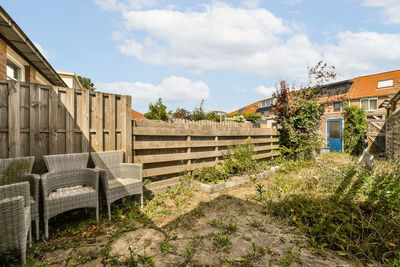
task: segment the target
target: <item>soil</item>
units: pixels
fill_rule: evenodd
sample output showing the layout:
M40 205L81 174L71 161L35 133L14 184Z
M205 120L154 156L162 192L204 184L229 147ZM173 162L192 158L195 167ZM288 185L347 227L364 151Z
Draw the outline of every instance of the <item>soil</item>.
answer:
M137 223L135 230L124 233L114 240L110 240L110 236L99 236L95 244L87 244L83 243L81 249L59 250L45 253L40 260L53 265L62 266L76 265L83 263L73 261L77 254L82 259L86 254L85 266L114 266L110 258L117 259L122 262L135 258L139 255L151 258L155 266L302 266L352 266L353 264L331 251L325 251L322 255L315 252L309 247L307 238L298 233L295 229L284 225L267 214L259 204L249 197L256 193L254 183L251 182L240 186L211 194L205 193L195 188L190 195L181 195L174 199L165 199L164 206L169 210L169 214L157 216L151 219L152 224ZM109 255L106 259L100 252L108 244L110 245ZM267 186L272 178L256 181ZM151 265L151 261L143 262L138 261L139 266ZM339 164L349 159L337 159Z

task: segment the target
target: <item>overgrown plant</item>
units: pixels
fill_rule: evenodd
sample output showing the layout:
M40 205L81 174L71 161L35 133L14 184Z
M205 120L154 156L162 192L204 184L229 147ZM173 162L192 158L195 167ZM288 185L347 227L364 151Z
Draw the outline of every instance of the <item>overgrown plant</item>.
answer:
M362 152L364 147L366 128L367 126L366 115L364 107L359 107L352 105L345 107L344 122L343 138L344 146L344 151L353 155L360 155Z
M285 80L281 81L279 86L273 96L277 99L273 108L277 117L281 154L289 158L294 158L301 159L308 158L312 155L312 151L321 148L321 140L319 132L320 119L324 112L324 106L318 103L317 99L321 92L322 84L330 79L335 77L334 67L330 67L321 61L313 68L309 69L309 80L313 82L314 86L309 86L300 90L296 90L294 86L289 86Z
M167 107L162 103L162 99L160 97L157 102L154 104L150 103L149 106L149 111L143 115L148 119L153 120L160 120L167 121L171 118L172 112L173 111L168 111L167 113Z

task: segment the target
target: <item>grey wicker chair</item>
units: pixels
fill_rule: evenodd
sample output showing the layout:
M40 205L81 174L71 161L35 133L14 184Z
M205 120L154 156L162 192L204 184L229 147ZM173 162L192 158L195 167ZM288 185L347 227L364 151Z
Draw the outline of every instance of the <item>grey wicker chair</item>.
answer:
M26 265L26 258L27 240L28 234L30 245L31 243L31 214L30 191L30 187L29 182L21 182L2 186L0 186L0 253L8 253L17 251L21 253L21 263Z
M28 157L20 157L16 158L0 159L0 185L4 185L19 182L28 181L30 185L30 193L31 213L32 211L31 217L32 221L35 221L36 228L35 231L36 236L36 240L39 240L39 188L40 176L36 174L31 174L35 158L33 155Z
M57 215L73 209L84 208L96 208L96 220L99 221L99 205L98 198L99 176L99 171L87 168L89 153L77 153L71 154L44 156L44 159L49 172L41 176L43 195L43 214L45 226L45 236L47 240L49 236L48 227L48 220Z
M124 151L109 151L105 152L92 152L91 155L95 165L100 171L100 180L104 191L107 204L109 221L111 218L111 203L126 196L137 194L141 194L141 207L143 207L143 194L142 171L142 164L124 163L123 162Z

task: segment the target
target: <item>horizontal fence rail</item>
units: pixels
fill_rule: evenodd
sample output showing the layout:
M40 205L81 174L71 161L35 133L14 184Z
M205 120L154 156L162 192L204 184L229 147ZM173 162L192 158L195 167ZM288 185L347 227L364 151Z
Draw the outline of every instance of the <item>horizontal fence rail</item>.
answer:
M204 122L187 122L183 121L175 122L168 122L144 120L133 120L133 157L135 162L144 164L143 177L156 180L181 176L184 172L193 170L197 168L214 166L228 152L228 147L240 144L246 141L247 138L251 138L250 142L255 146L255 159L267 159L279 155L278 134L276 128L253 128L251 124L247 124L231 122L226 123Z
M32 155L36 157L34 170L40 173L46 170L42 159L43 155L73 153L122 149L126 151L128 161L132 160L131 153L132 149L131 134L131 97L91 91L49 86L38 84L0 80L0 158L16 157Z

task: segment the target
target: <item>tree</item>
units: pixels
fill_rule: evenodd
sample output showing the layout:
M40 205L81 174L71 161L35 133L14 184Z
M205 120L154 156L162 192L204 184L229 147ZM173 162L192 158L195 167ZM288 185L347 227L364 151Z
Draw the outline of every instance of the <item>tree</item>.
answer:
M83 87L85 88L93 91L97 89L94 87L94 83L92 83L90 78L88 78L78 75L77 77L79 81L82 86Z
M354 105L348 106L348 104L345 108L344 123L343 139L344 145L344 151L351 154L356 156L361 154L364 148L365 136L367 125L366 115L364 107L352 106Z
M311 156L314 149L320 148L321 144L321 140L319 132L320 119L324 112L324 106L319 104L317 100L321 90L322 84L330 79L335 77L334 67L329 66L321 61L313 68L309 69L309 78L315 85L296 91L294 86L289 86L286 81L281 81L279 87L273 95L277 100L273 108L277 117L278 128L279 134L281 154L289 158L304 159Z
M185 109L183 108L177 108L175 112L174 112L172 116L173 116L173 118L179 119L183 119L190 120L191 113Z
M167 112L167 107L162 103L162 99L160 97L157 102L154 104L150 103L149 106L149 111L143 115L148 119L155 120L160 120L167 121L170 119L172 111Z
M194 109L190 117L191 117L191 120L196 121L202 120L206 120L207 119L207 115L203 108L204 100L205 99L202 99L200 105L194 108Z

